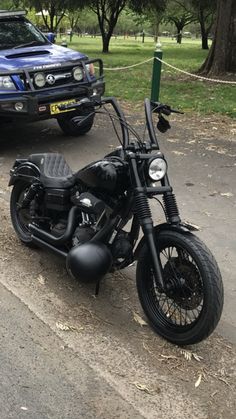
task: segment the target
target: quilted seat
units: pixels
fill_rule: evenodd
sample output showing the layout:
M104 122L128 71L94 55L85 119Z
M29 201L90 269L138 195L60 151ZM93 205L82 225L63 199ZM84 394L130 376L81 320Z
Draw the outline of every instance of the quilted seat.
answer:
M40 172L40 179L42 183L43 183L45 187L54 188L66 188L70 187L74 185L74 178L73 173L71 169L62 155L58 153L44 153L40 154L31 154L29 157L29 161L35 164L39 168Z

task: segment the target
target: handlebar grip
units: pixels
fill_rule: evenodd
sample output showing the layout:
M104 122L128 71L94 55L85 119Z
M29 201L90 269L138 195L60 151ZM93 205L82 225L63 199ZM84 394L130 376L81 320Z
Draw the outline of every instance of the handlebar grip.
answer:
M164 104L163 104L159 102L151 101L151 105L153 109L151 110L155 113L162 113L168 116L172 113L184 114L184 112L174 109L171 108L171 106Z

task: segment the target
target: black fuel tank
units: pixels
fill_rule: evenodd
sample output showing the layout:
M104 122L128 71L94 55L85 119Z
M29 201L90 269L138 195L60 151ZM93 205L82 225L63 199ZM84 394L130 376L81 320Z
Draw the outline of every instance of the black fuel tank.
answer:
M76 179L83 182L86 186L90 188L108 192L111 194L118 194L124 192L128 187L129 183L128 164L124 162L120 159L113 157L115 158L107 158L91 163L76 173Z

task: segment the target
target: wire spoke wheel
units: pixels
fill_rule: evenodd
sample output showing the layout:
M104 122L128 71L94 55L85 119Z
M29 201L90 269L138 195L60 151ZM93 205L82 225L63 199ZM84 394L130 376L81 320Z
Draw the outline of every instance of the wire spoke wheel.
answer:
M137 268L137 286L141 304L151 324L156 331L170 341L182 345L198 342L208 336L215 328L220 318L223 305L223 290L221 276L215 260L210 252L202 242L192 234L182 234L171 230L158 233L157 244L159 259L161 265L165 288L161 289L154 275L150 255L146 246L142 249Z
M153 298L153 301L161 316L163 321L181 327L190 325L195 322L201 313L203 305L203 283L201 274L194 260L188 252L176 245L177 246L169 246L162 249L159 256L162 267L165 286L165 292L160 292L158 289L155 278L152 270L152 282L150 282L150 292Z
M29 230L29 225L32 220L30 213L30 207L22 208L21 205L30 187L30 183L23 181L19 181L14 185L11 193L10 206L10 210L12 223L15 230L18 236L22 242L28 246L35 247L32 242L31 234Z
M20 193L18 201L16 206L17 210L18 217L18 221L21 228L26 234L29 234L29 230L28 226L31 221L31 219L29 207L25 208L21 208L21 205L29 189L29 187L28 187Z

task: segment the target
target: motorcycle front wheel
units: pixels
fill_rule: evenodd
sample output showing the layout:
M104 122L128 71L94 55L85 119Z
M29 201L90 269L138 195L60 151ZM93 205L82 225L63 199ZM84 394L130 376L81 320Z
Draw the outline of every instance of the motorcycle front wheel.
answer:
M143 246L139 256L136 273L138 294L143 309L151 325L156 332L167 340L180 346L197 343L208 337L215 329L220 319L223 307L223 286L220 272L217 263L209 250L199 238L190 233L186 234L170 230L162 231L158 234L156 242L164 280L164 290L161 289L154 276L150 254L147 245Z

